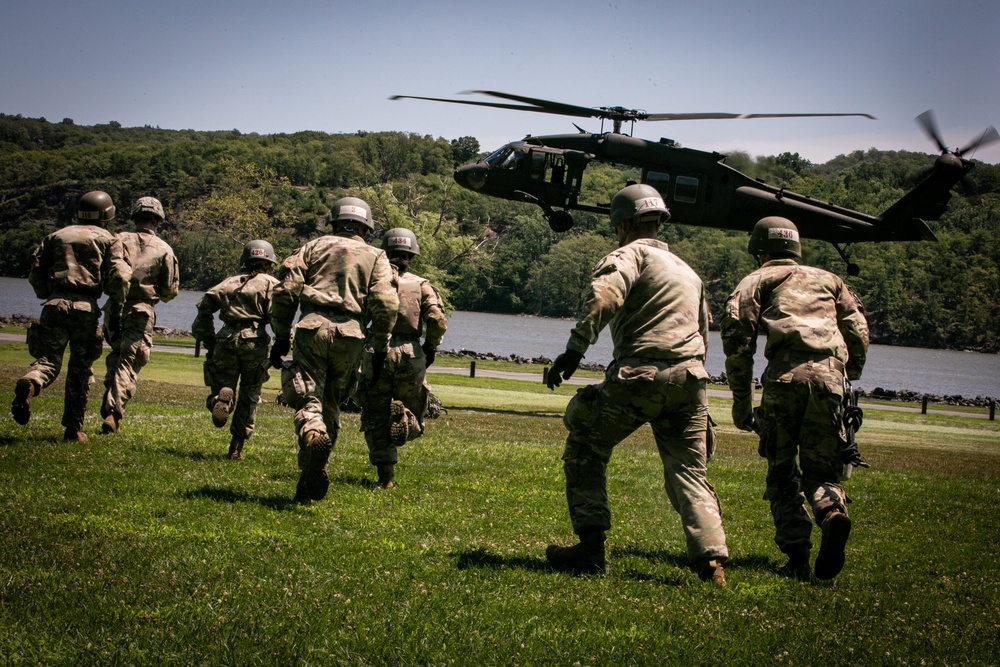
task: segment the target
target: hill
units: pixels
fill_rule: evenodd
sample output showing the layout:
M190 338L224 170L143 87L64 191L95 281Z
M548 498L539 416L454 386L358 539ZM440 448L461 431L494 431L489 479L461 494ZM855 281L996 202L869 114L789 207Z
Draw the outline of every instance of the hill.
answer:
M7 251L0 257L0 276L26 276L31 252L43 236L70 219L76 198L89 189L103 189L113 196L121 212L113 228L127 226L126 209L139 196L151 194L163 201L168 217L160 231L180 256L183 287L203 290L234 269L240 248L250 238L268 238L282 256L319 232L331 201L346 194L361 196L372 205L379 231L399 225L417 232L423 253L412 269L436 282L452 307L465 310L567 316L574 314L593 262L614 245L607 221L592 214L577 214L577 226L569 234L552 233L536 207L488 198L457 187L450 175L455 166L475 159L481 146L473 136L450 139L397 132L342 134L311 132L271 135L123 127L117 123L87 126L0 114L0 242ZM1000 166L979 163L957 192L944 218L932 224L939 243L860 244L851 250L863 273L849 282L865 303L875 343L1000 351L1000 248L993 242L1000 232ZM877 215L916 183L933 161L924 153L858 150L817 166L789 153L776 156L730 155L727 162L750 175L797 192ZM745 234L667 225L662 238L705 279L716 320L729 290L754 266L745 251ZM607 201L634 173L606 165L591 165L583 186L586 199ZM845 267L831 246L807 241L804 261L841 273Z

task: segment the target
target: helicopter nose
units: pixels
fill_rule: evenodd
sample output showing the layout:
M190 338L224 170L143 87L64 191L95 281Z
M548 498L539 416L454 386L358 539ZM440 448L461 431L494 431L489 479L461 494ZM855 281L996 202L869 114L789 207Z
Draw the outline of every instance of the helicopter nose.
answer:
M469 189L475 190L479 190L486 184L488 176L488 167L480 163L461 166L454 171L455 181L460 185Z

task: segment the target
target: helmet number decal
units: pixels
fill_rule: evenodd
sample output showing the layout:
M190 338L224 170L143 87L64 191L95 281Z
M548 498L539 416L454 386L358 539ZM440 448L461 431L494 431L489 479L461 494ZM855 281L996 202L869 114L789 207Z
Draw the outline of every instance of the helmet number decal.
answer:
M768 228L768 240L781 240L799 242L799 235L797 230L785 228Z

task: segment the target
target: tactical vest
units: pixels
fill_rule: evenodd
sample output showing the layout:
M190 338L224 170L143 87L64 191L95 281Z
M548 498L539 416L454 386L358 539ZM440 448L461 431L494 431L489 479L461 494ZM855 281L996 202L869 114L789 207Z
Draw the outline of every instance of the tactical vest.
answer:
M405 336L419 336L421 332L421 318L422 292L421 287L424 279L414 274L407 273L395 277L397 284L397 292L399 300L398 315L395 326L392 333L394 337Z

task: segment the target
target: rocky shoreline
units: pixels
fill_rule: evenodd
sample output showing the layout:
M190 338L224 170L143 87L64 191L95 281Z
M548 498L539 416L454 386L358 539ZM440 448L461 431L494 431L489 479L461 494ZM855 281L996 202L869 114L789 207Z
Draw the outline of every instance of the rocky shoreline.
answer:
M929 403L960 406L981 407L989 407L991 403L1000 402L997 398L980 396L970 398L959 395L924 394L908 390L891 390L878 387L871 391L857 390L858 398L862 397L880 400L920 403L926 398ZM480 353L463 349L461 350L439 350L437 354L461 359L498 361L519 364L530 364L551 365L554 360L547 357L526 358L518 355L499 355L491 353ZM601 364L584 362L580 364L581 369L603 373L607 367ZM718 376L710 376L710 382L714 384L728 385L726 375L724 373ZM756 389L762 388L758 381Z

